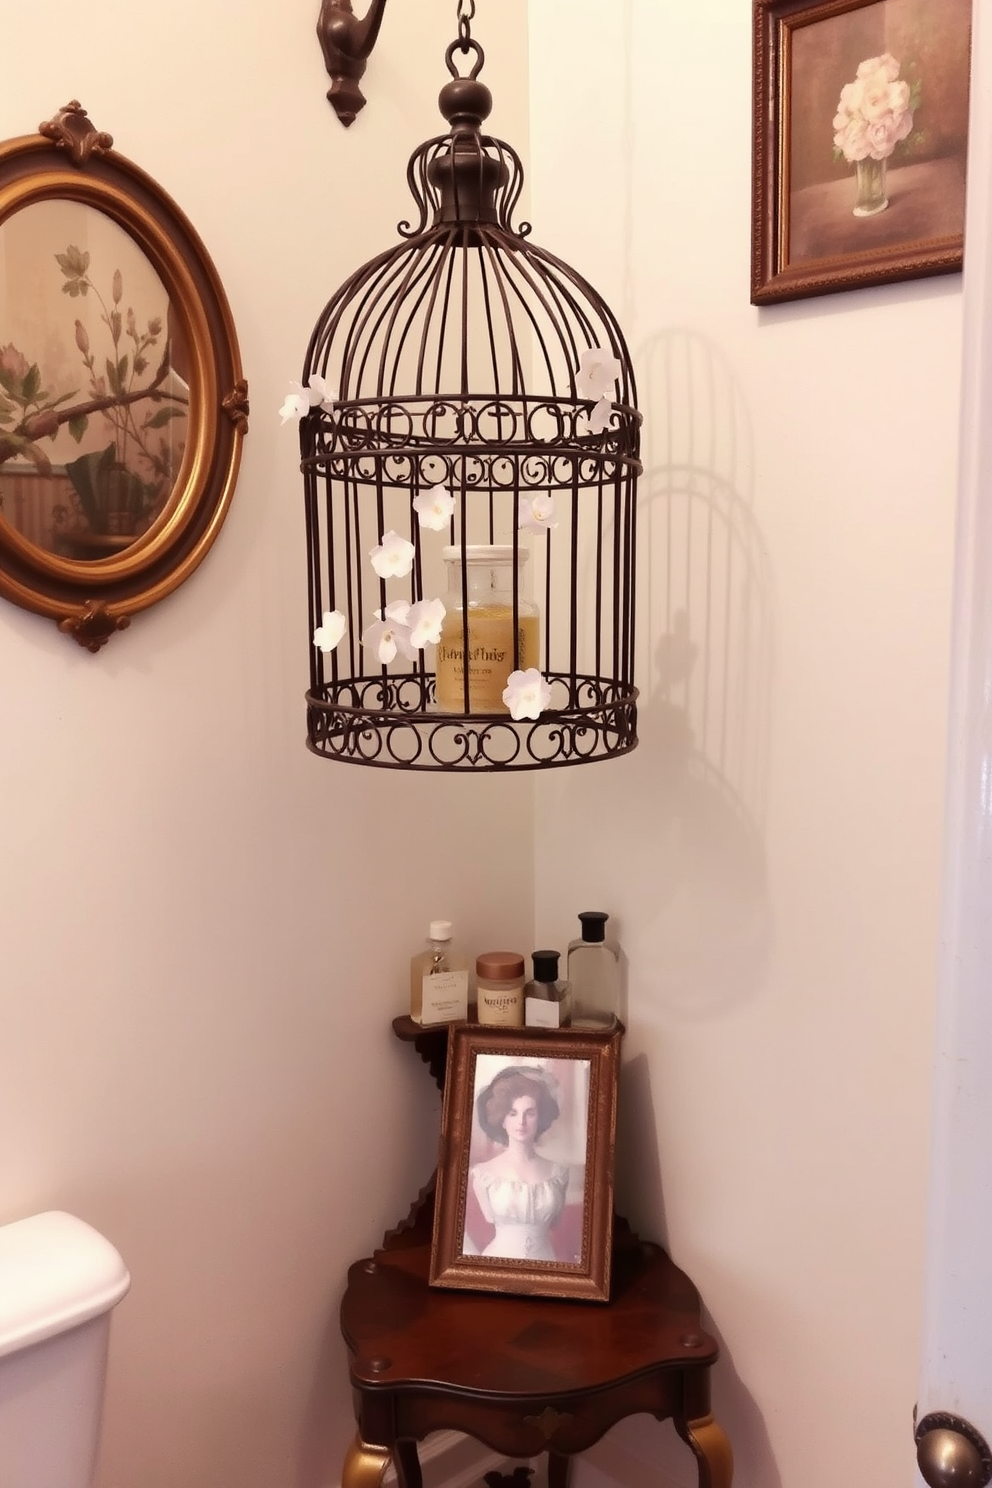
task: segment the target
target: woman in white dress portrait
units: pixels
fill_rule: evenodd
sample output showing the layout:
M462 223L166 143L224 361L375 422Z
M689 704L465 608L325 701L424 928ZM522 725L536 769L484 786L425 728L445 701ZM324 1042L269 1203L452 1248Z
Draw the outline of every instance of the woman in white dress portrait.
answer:
M545 1072L532 1066L512 1066L500 1071L480 1093L476 1102L476 1117L483 1132L504 1150L470 1168L469 1180L485 1220L496 1232L481 1252L483 1256L553 1261L557 1258L551 1234L565 1204L569 1181L569 1165L552 1161L539 1153L536 1146L561 1113ZM475 1248L466 1232L463 1253L472 1253Z

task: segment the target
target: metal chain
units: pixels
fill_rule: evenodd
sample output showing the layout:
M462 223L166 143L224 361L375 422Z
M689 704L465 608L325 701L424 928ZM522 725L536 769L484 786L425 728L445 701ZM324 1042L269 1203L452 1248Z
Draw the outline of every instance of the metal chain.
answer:
M475 0L458 0L457 13L460 48L464 53L469 50L471 42L471 22L474 18L476 13L476 5Z

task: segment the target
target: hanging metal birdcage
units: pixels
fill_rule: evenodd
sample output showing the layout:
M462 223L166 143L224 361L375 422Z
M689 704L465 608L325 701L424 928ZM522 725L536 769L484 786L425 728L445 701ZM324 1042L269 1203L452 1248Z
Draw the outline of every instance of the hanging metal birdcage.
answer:
M633 681L635 529L640 423L629 353L613 313L573 268L530 242L528 225L512 225L523 184L522 162L507 144L480 132L493 100L477 76L485 58L464 22L445 59L452 77L438 99L451 131L416 150L407 171L420 222L399 224L400 243L360 268L331 299L313 331L304 369L301 450L306 500L311 638L308 746L327 758L380 767L446 770L527 769L569 765L621 755L636 746L636 688ZM459 76L455 57L468 58L471 75Z

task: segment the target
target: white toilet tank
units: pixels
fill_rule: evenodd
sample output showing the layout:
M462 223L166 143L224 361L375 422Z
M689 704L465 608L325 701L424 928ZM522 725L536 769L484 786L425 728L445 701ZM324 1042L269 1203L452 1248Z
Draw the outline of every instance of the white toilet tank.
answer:
M4 1488L90 1488L97 1463L111 1310L127 1290L130 1278L119 1254L104 1237L84 1222L64 1212L51 1211L0 1227L0 1485Z

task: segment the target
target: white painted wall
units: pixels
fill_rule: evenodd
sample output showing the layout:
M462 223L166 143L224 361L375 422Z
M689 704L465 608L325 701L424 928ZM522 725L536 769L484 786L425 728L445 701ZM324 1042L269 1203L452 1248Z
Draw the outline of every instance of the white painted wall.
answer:
M724 1350L714 1398L737 1455L736 1488L811 1488L911 1482L927 1169L929 1070L937 931L961 330L959 277L910 283L765 309L749 306L751 7L729 0L696 7L634 0L532 0L531 186L535 240L571 254L618 311L634 353L645 419L645 472L640 533L642 744L632 759L537 781L537 939L564 944L578 908L611 910L629 959L629 1029L620 1176L620 1204L645 1235L667 1238L675 1259L697 1280ZM657 1470L658 1427L636 1421L595 1454L596 1470L629 1484ZM660 1464L672 1483L694 1482L688 1452L671 1441Z
M223 0L174 0L167 13L123 0L94 0L84 11L9 0L1 21L9 72L0 95L0 138L31 133L71 97L177 200L201 233L225 283L238 329L253 409L239 487L219 541L193 579L94 658L57 633L52 622L0 606L0 1133L0 1222L53 1206L72 1209L116 1242L133 1274L133 1290L115 1317L102 1488L316 1488L335 1480L353 1422L336 1310L348 1263L368 1252L404 1212L431 1169L438 1109L426 1069L390 1036L389 1019L405 1007L407 959L433 916L450 913L466 942L532 943L531 789L526 780L438 780L331 765L306 753L303 693L308 679L303 518L295 429L281 430L276 412L325 299L358 263L391 242L409 204L404 171L411 148L442 127L435 107L455 6L394 4L368 74L368 110L346 133L329 110L313 0L252 7ZM499 127L523 144L526 131L524 0L504 0L487 20L486 43Z

